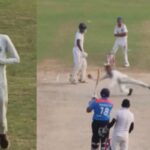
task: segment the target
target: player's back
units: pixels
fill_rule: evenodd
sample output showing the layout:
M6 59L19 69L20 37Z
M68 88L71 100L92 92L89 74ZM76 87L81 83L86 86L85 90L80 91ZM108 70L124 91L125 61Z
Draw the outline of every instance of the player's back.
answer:
M108 121L110 118L110 113L112 109L113 105L111 101L106 99L96 99L93 105L94 115L93 116L93 120Z
M114 131L120 133L128 133L129 131L130 126L133 121L134 121L134 117L132 112L130 112L130 110L126 108L123 108L121 109L117 112L116 119L117 120L114 128Z

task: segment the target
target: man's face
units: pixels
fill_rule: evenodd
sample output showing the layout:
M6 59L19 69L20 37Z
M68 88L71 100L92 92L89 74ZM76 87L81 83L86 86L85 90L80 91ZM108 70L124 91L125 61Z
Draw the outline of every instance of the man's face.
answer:
M84 34L85 33L87 32L87 29L80 29L80 32Z
M106 65L105 70L108 74L111 73L112 69L111 70L111 66L107 66Z
M123 22L120 18L120 20L117 20L117 23L118 27L122 27L121 26Z

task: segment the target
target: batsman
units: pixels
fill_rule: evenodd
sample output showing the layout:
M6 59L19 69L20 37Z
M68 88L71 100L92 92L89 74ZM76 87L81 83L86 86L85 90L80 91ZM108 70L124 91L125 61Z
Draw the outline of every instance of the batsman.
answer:
M111 109L112 111L113 106L112 102L109 98L110 93L108 89L104 88L100 91L101 98L95 98L95 97L89 102L89 106L87 108L87 113L94 112L93 116L92 127L92 135L91 146L91 150L99 150L99 147L101 147L101 149L101 150L105 150L105 145L106 139L107 139L109 135L109 131L107 129L107 125L109 124ZM101 146L99 145L101 144Z
M85 83L86 81L86 77L87 63L87 59L86 59L88 55L85 51L84 48L84 34L86 33L87 27L85 23L80 23L78 27L78 30L75 36L75 40L73 50L73 56L74 64L72 72L70 76L70 82L73 84L77 84L79 80L80 83ZM78 75L80 75L79 79L78 80Z

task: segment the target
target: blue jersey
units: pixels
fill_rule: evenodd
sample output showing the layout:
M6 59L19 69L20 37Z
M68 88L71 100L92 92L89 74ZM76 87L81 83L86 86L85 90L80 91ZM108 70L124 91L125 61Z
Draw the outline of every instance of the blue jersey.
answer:
M113 105L111 101L106 99L94 99L90 102L89 107L90 109L94 111L93 120L108 121L109 121L110 117L110 113L113 107Z

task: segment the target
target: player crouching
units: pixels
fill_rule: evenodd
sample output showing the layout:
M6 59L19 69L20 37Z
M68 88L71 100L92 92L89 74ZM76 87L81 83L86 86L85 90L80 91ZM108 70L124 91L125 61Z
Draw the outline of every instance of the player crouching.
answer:
M105 142L109 135L109 132L106 127L109 123L110 117L110 113L113 107L113 106L112 102L108 99L110 94L109 90L105 88L103 89L102 89L100 93L101 97L102 98L94 98L89 102L89 106L87 108L87 113L94 111L92 126L92 137L91 150L97 150L99 149L99 145L101 142L101 150L105 150Z
M77 31L75 38L74 46L73 50L73 54L74 64L73 70L70 76L70 81L73 85L74 84L78 83L78 81L82 83L85 83L86 81L86 77L87 73L86 75L87 65L87 61L86 59L88 55L84 50L84 35L86 31L87 27L84 23L80 23L79 26L79 31ZM80 79L79 80L77 79L78 75L80 75Z

